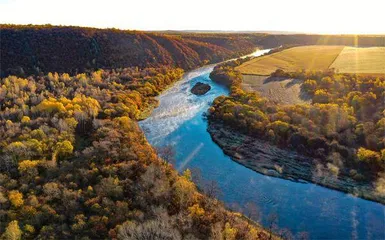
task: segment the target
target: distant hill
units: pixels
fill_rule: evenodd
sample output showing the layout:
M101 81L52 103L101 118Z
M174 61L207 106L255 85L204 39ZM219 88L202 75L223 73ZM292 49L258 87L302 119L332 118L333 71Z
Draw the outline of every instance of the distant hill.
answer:
M278 35L269 35L260 40L258 44L267 48L275 47L282 45L333 45L356 46L362 47L377 46L385 46L385 35L323 35L291 34L292 35L284 34L280 34Z
M101 29L77 27L38 26L30 25L26 26L14 25L1 25L1 69L2 75L26 73L25 74L44 72L67 72L74 73L99 68L118 68L135 66L142 67L148 67L164 65L176 66L186 69L190 69L209 62L216 62L252 52L255 48L257 42L262 35L254 37L229 35L208 35L196 37L190 34L185 36L181 35L133 31L127 31L112 29Z
M0 25L1 55L1 76L12 74L21 76L25 75L52 72L68 72L73 74L101 68L107 69L129 67L155 67L163 65L180 67L186 69L191 69L209 63L213 63L252 52L256 47L267 48L272 48L284 45L334 45L385 46L385 36L379 36L330 35L280 34L269 35L265 33L193 32L168 31L162 32L147 32L110 29L102 29L78 27L69 27L45 25Z

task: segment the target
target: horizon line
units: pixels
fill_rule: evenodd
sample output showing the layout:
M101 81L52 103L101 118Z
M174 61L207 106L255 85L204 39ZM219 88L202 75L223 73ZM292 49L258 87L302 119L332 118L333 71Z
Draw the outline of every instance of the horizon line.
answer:
M154 32L179 32L202 33L258 33L277 34L281 34L288 35L292 34L317 35L369 35L367 36L374 35L385 35L385 32L373 33L348 33L326 32L312 32L289 30L227 30L211 29L213 30L207 29L134 29L114 27L107 27L91 26L79 25L53 24L49 23L43 24L38 24L30 23L26 24L12 23L5 23L1 22L0 25L4 25L27 26L41 26L64 27L77 27L81 28L104 29L114 29L124 31L131 31Z

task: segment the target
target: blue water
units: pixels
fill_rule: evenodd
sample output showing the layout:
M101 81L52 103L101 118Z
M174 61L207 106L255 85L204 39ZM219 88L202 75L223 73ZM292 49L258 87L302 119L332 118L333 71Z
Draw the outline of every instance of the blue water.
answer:
M190 72L174 86L159 97L160 105L147 120L141 121L140 125L145 132L150 143L155 146L172 145L176 152L176 168L180 171L187 169L199 169L204 180L217 182L221 191L219 198L229 206L235 203L242 209L248 203L255 203L263 217L254 220L258 220L267 227L269 214L276 214L278 218L277 226L281 229L286 228L297 236L301 232L306 232L311 239L385 239L385 205L357 198L347 194L308 183L300 183L267 176L257 173L233 161L212 141L207 129L207 122L203 116L213 100L218 96L229 94L225 88L212 82L209 78L209 74L214 66L208 66ZM210 84L212 88L205 96L196 96L190 93L190 89L198 81Z

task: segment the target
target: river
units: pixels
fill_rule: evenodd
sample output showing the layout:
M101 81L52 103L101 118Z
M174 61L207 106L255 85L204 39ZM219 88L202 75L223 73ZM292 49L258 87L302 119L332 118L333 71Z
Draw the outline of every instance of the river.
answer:
M176 169L181 172L187 169L199 169L204 181L216 181L221 191L219 198L229 206L235 204L241 207L245 207L247 203L254 203L258 208L262 217L257 219L266 227L269 221L267 216L273 214L277 215L277 224L280 229L289 229L296 237L304 231L312 239L385 239L385 205L362 199L340 192L309 183L300 183L263 175L249 169L231 160L212 140L207 130L207 122L203 116L214 99L218 96L228 94L228 90L210 80L209 75L215 65L209 65L186 73L184 77L172 87L159 96L160 106L153 111L150 117L138 123L144 131L149 142L155 147L159 146L172 145L176 153ZM197 96L191 93L190 90L197 81L211 84L212 89L203 96ZM254 53L254 57L260 55L269 50L262 50Z

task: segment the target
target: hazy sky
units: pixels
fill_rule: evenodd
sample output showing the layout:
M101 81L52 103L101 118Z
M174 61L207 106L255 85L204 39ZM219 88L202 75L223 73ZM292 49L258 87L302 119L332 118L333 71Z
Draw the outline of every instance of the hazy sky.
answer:
M273 30L324 33L385 33L385 0L379 0L263 0L192 0L186 1L176 0L49 0L0 0L0 23L31 24L73 25L97 27L103 28L110 27L125 29L152 30L250 30L254 31Z

